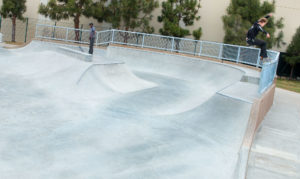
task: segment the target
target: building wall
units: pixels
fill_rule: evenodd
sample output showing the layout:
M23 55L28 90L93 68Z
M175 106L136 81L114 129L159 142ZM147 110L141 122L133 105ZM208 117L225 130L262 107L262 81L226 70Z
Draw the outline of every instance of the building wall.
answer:
M221 42L223 42L224 34L222 16L226 14L226 10L231 0L201 0L201 9L199 10L199 14L201 17L200 21L195 22L194 26L190 27L191 31L198 28L199 26L203 28L202 29L203 34L201 38L203 40ZM284 41L288 44L279 49L273 48L276 50L285 51L287 46L290 42L296 30L300 25L300 21L296 19L300 16L300 0L276 0L276 13L274 14L275 18L283 17L285 26L283 30L284 32ZM47 3L49 0L27 0L26 4L27 6L27 10L25 14L26 17L45 20L50 20L43 16L38 14L38 7L40 3ZM81 20L81 24L87 24L93 22L99 30L107 28L110 26L107 24L99 24L96 20L82 17ZM161 7L153 11L154 17L151 24L155 27L155 33L159 33L159 29L163 25L157 22L157 17L161 12ZM68 20L64 20L67 22L61 24L68 24L68 26L71 26L73 22L71 18ZM160 4L165 0L159 0ZM2 4L2 0L0 0L0 7ZM273 0L267 0L271 2Z
M26 7L27 9L24 15L26 17L31 18L38 19L39 15L38 14L38 9L40 4L40 0L27 0L26 3Z
M300 1L298 0L276 0L276 10L275 17L283 17L284 19L284 24L285 26L283 30L284 34L284 40L287 44L283 47L280 49L275 49L278 50L285 51L288 45L291 41L293 36L296 32L297 28L300 27L300 20L298 19L300 16Z

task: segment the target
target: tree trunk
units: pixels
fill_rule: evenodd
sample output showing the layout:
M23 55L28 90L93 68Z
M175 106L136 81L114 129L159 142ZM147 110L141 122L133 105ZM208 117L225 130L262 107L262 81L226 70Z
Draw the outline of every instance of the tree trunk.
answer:
M293 76L295 65L291 65L291 67L290 80L291 80Z
M79 29L79 25L80 21L79 19L80 15L78 14L77 14L74 19L74 25L75 29ZM79 41L80 31L81 30L75 30L75 41Z
M13 16L12 19L12 42L15 42L16 26L16 16Z

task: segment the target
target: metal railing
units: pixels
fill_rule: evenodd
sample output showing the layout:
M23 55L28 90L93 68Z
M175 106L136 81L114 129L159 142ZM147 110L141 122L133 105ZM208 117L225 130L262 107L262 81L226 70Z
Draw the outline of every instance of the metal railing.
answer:
M267 90L273 83L274 80L276 76L277 66L278 68L279 57L280 53L275 51L268 51L268 55L271 60L272 58L272 61L268 62L263 64L260 76L259 91L261 94Z
M196 56L203 56L245 64L257 67L262 67L262 70L259 88L259 92L262 93L271 85L276 75L276 71L278 62L279 52L272 51L268 51L269 56L273 62L262 64L260 60L260 49L251 47L233 45L213 42L166 36L136 32L125 31L112 29L113 30L99 31L96 32L96 36L95 45L103 45L112 43L139 47L144 48L150 48L182 53L195 55ZM41 24L36 24L36 30L35 37L39 38L87 44L89 43L89 30L79 29L64 27Z

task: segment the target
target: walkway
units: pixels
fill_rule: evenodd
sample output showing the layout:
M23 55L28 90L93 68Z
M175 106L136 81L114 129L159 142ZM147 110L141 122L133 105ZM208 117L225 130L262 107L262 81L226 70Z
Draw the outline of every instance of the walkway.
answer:
M247 179L300 179L300 94L277 88L275 94L274 104L270 111L263 122L262 125L257 134L253 144L249 162L248 174Z

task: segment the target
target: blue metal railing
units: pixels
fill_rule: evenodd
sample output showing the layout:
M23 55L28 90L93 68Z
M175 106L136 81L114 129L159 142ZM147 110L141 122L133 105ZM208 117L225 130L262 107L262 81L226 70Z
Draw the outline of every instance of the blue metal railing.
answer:
M259 93L261 93L261 94L267 90L273 83L274 80L276 76L277 66L278 68L279 57L280 53L275 51L268 51L268 55L271 60L270 62L263 63L261 73L259 87Z
M182 38L173 37L154 34L150 34L111 29L113 30L100 31L96 32L96 45L101 45L113 43L114 44L118 44L141 47L142 48L150 48L195 55L208 57L230 61L258 67L262 67L259 88L259 93L263 93L273 82L276 75L276 71L278 63L279 52L273 51L268 51L269 58L271 59L271 62L262 64L260 61L260 49L256 48L241 46L220 43ZM79 29L48 25L41 24L37 24L36 29L35 37L39 38L72 42L88 44L89 42L89 30ZM76 34L80 33L80 39L76 39Z

